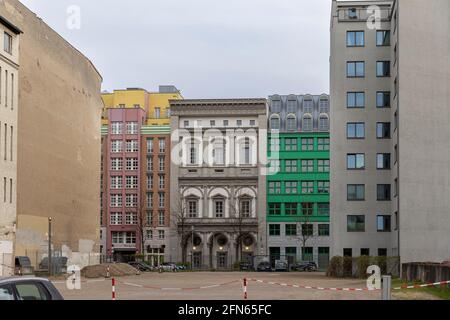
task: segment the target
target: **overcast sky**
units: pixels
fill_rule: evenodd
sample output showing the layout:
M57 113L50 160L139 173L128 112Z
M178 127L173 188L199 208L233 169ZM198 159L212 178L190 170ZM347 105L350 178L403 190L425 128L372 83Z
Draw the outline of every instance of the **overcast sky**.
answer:
M329 28L331 0L111 0L20 0L66 39L93 61L104 78L103 89L110 90L131 87L141 87L154 92L159 84L172 84L178 87L186 98L266 97L271 94L310 93L314 94L329 93ZM81 29L71 29L67 28L67 10L73 4L81 9Z

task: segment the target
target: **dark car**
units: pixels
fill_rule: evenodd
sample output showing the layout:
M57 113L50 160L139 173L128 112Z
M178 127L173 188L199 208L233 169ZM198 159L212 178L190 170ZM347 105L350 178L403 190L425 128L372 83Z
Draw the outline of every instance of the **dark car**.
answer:
M259 263L257 267L257 271L260 272L270 272L272 271L272 267L270 262L266 261Z
M277 260L275 263L275 271L287 272L288 270L288 263L285 261L281 260Z
M149 265L143 262L139 262L133 261L132 262L128 262L128 264L140 271L142 272L146 272L153 271L153 268Z
M254 270L254 268L252 264L253 263L247 262L241 262L239 265L241 271L250 271Z
M64 300L62 296L52 283L48 279L27 277L9 277L5 278L0 278L0 300Z
M314 262L302 262L292 265L291 269L294 271L309 271L307 272L317 271L318 268L316 263Z

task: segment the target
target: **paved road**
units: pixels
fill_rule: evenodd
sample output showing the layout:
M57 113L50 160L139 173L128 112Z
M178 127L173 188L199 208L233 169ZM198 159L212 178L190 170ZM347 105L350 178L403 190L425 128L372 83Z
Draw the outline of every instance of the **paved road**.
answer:
M147 273L142 275L117 278L116 291L117 300L243 300L242 278L253 278L265 281L265 283L260 283L249 281L248 290L248 300L372 300L380 298L380 292L358 291L354 292L322 290L289 287L269 284L266 282L273 282L303 286L335 288L365 288L365 281L349 279L331 279L320 273L265 273L206 272L182 273ZM66 300L111 300L111 280L96 280L92 282L83 282L89 279L83 279L81 290L68 290L63 282L54 283ZM206 287L202 289L193 289L199 287ZM184 288L184 290L175 290L178 288ZM161 290L156 288L166 288Z

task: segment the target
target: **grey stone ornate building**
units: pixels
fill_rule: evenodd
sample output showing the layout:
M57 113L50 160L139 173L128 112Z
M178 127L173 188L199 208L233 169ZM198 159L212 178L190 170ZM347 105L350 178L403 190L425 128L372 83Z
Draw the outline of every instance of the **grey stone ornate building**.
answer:
M267 107L265 99L231 99L229 100L189 100L171 101L172 158L170 191L171 207L171 257L173 261L182 261L190 263L197 269L228 269L239 261L253 261L253 256L266 254L265 214L266 210L264 169L266 156L266 113Z

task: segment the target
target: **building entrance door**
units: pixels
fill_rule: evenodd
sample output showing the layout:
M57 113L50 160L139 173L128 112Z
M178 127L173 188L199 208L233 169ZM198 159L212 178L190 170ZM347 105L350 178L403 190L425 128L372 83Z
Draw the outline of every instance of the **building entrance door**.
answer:
M194 252L193 255L193 269L201 269L202 261L202 256L201 252Z
M221 252L217 254L217 268L220 269L226 269L227 267L227 261L228 253L226 252Z

